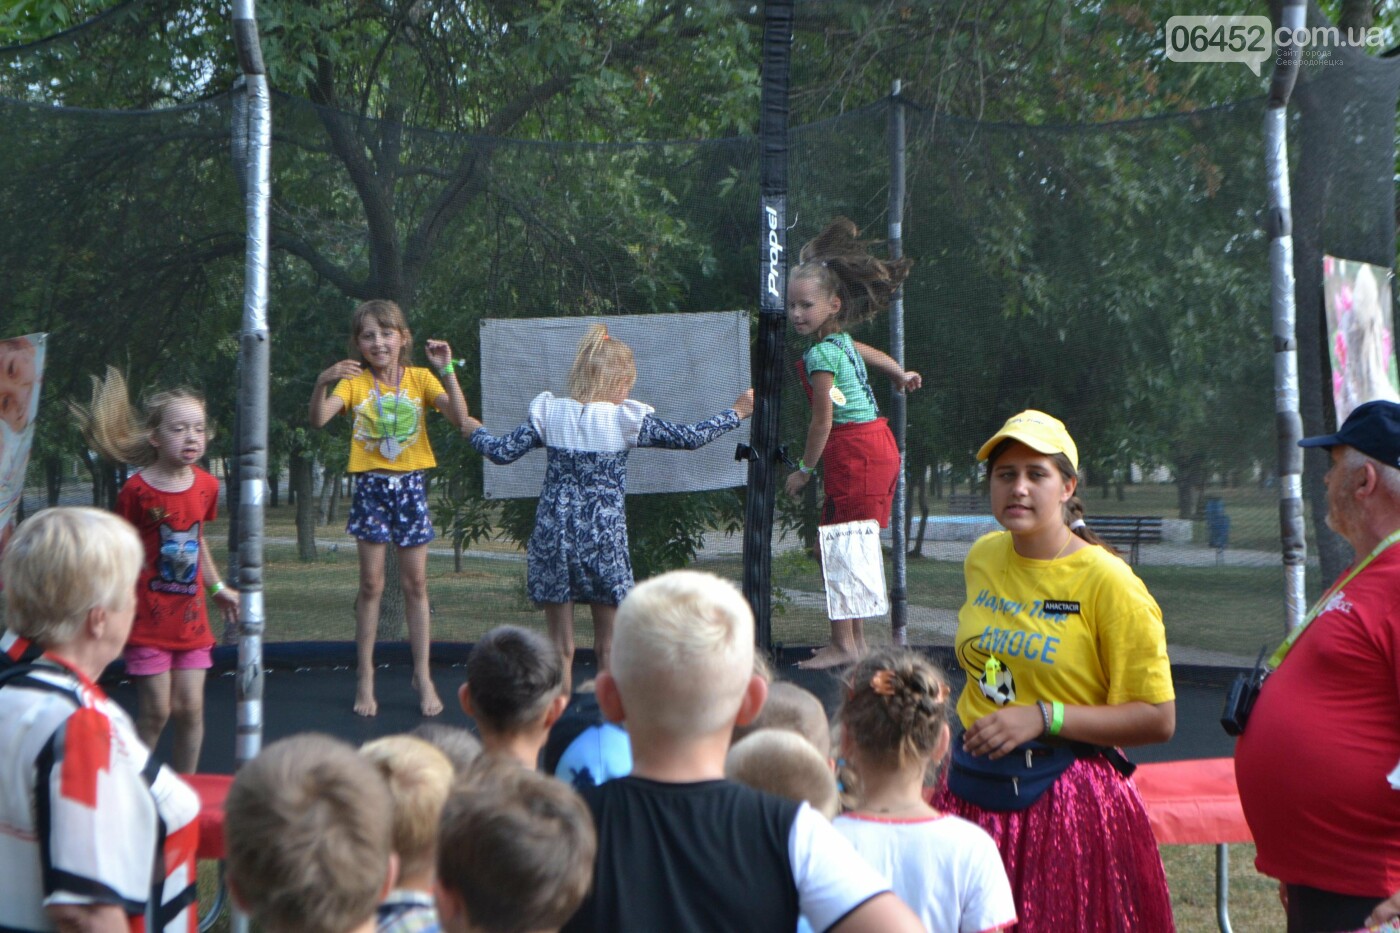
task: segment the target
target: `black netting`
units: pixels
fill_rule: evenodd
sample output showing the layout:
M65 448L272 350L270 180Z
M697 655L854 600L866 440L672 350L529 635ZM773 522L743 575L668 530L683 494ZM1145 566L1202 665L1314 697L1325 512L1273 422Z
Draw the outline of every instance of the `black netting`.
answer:
M1034 405L1065 419L1082 450L1089 514L1160 517L1160 538L1141 545L1137 568L1163 606L1176 659L1232 662L1276 637L1282 626L1267 249L1257 216L1264 203L1260 99L1190 114L1093 126L1035 127L971 122L908 107L904 252L917 262L905 293L907 361L926 381L908 405L910 640L947 645L962 596L960 558L974 535L990 526L971 455L1010 413ZM757 301L758 145L753 137L626 145L548 143L446 133L370 119L274 94L271 302L273 490L269 512L266 580L269 640L350 640L357 560L345 527L346 422L310 432L304 410L316 373L345 354L348 312L365 297L394 297L408 308L416 339L444 337L467 362L461 381L474 411L480 405L479 323L484 319L754 309ZM88 375L113 362L138 386L190 382L205 391L222 433L210 448L216 472L229 457L242 286L244 209L230 150L233 97L218 93L198 104L140 113L65 109L22 102L76 46L20 52L1 101L0 296L6 334L49 331L49 368L25 503L110 501L117 477L86 453L60 402L86 393ZM1301 263L1322 251L1390 266L1393 247L1394 88L1389 69L1370 62L1346 67L1305 65L1293 143ZM502 621L544 624L525 596L522 550L534 503L482 501L480 459L436 417L432 436L440 462L430 495L440 533L428 566L435 638L467 641ZM792 131L789 243L796 247L839 213L878 233L887 213L889 100ZM629 511L638 575L688 563L739 579L742 490L631 497ZM818 573L806 550L816 513L812 499L780 502L774 548L775 642L819 644L827 631ZM782 419L784 440L800 451L807 412L792 366L802 347L788 341ZM664 414L689 396L682 382L646 399ZM856 336L886 347L888 322L878 318ZM1318 327L1320 300L1300 305L1304 329ZM1303 379L1318 422L1321 373ZM520 372L518 379L544 388L557 373Z

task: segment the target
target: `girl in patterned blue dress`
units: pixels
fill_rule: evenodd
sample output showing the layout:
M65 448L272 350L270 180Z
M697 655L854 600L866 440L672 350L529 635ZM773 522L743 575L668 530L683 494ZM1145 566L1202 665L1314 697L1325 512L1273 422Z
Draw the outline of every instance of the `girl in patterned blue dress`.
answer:
M600 671L608 669L613 623L617 606L634 585L624 510L627 458L632 447L649 447L694 450L738 426L754 409L752 388L741 394L730 409L696 424L682 425L654 417L652 406L627 398L637 378L631 347L609 336L605 325L595 324L581 342L568 379L570 398L557 398L546 390L531 402L527 421L509 434L496 438L470 417L467 430L472 447L495 463L508 465L538 447L546 448L547 466L534 529L527 545L527 587L530 598L544 607L550 636L560 650L566 672L570 670L574 652L573 603L588 603L593 618L595 651Z

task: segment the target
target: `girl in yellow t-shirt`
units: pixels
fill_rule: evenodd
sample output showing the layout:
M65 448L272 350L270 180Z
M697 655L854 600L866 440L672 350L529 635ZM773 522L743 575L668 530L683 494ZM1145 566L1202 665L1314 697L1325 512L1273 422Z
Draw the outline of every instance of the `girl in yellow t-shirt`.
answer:
M402 310L393 301L371 300L356 308L351 322L350 358L334 364L319 374L311 397L309 416L312 427L321 427L342 411L353 417L349 471L356 478L347 531L357 539L360 579L356 608L357 690L353 711L365 717L378 713L374 687L373 648L384 581L385 548L391 540L398 549L400 575L414 669L413 681L424 716L435 716L444 708L432 681L429 666L429 618L426 581L427 544L434 536L426 499L424 472L437 465L422 421L429 405L443 413L460 432L469 412L457 381L449 343L428 339L425 354L442 379L426 368L410 366L412 337ZM327 396L325 388L334 382L334 391Z
M1175 730L1174 694L1160 609L1139 578L1084 525L1077 489L1078 449L1061 421L1030 409L1011 418L978 452L987 465L990 505L1004 531L990 533L974 544L965 562L966 594L955 639L959 662L967 676L957 707L964 734L955 740L950 776L933 805L977 823L996 840L1012 884L1021 930L1131 931L1161 933L1174 929L1161 859L1140 796L1126 776L1133 768L1116 748L1168 741Z

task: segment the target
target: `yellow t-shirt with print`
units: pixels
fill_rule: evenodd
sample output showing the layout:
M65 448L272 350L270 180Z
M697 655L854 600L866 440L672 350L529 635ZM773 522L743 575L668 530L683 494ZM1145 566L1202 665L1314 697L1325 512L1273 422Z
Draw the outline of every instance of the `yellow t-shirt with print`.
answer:
M1161 609L1127 563L1099 546L1090 546L1053 561L1026 559L1015 552L1009 531L986 534L973 545L965 561L966 599L960 611L955 643L958 660L969 678L957 704L964 727L1006 705L1029 705L1041 700L1093 706L1116 705L1135 700L1155 704L1175 700ZM995 677L987 684L987 658L996 657Z
M348 471L354 473L373 471L405 472L433 468L436 462L424 425L426 411L446 392L439 380L428 368L408 366L397 386L377 381L369 368L365 367L361 374L352 379L339 381L332 394L344 402L344 412L353 419L351 447Z

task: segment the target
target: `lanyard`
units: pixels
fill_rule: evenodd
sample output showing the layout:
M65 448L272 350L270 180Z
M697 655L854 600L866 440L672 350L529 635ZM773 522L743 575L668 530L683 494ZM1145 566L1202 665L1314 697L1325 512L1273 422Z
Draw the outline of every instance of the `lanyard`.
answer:
M1381 541L1370 554L1352 568L1346 575L1327 590L1314 605L1301 623L1289 633L1283 642L1268 659L1267 666L1269 670L1276 670L1303 632L1323 610L1331 597L1338 592L1390 546L1400 539L1400 530L1397 530Z

